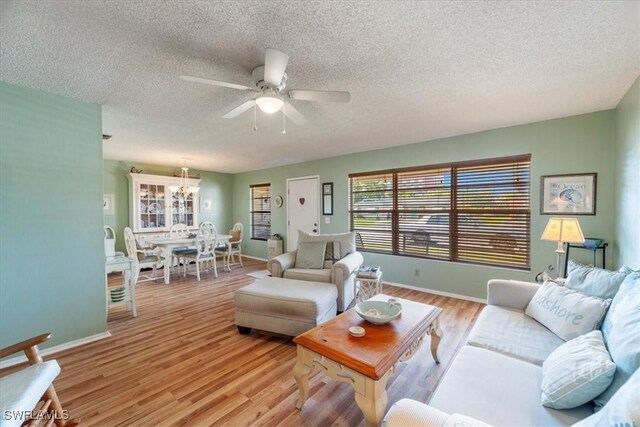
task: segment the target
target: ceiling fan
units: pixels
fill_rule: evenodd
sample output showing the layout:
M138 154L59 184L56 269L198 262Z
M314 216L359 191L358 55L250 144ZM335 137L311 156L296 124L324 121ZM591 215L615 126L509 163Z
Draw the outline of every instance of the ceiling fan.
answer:
M252 72L255 88L238 84L185 75L181 75L180 79L193 82L214 85L256 93L258 95L253 99L249 100L225 114L223 118L232 119L257 105L264 113L273 114L282 109L284 114L297 124L304 124L306 120L299 111L292 106L285 98L294 100L345 103L350 101L350 93L343 91L327 91L287 89L287 77L286 68L290 57L286 54L273 48L267 48L265 56L265 63L254 68Z

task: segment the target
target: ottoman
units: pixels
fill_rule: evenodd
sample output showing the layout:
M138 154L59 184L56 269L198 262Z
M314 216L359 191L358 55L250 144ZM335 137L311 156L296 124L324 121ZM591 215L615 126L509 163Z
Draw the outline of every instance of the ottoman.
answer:
M337 290L335 284L270 277L257 281L236 291L234 295L235 303L235 321L240 333L249 333L251 328L292 336L296 336L335 316L337 312Z

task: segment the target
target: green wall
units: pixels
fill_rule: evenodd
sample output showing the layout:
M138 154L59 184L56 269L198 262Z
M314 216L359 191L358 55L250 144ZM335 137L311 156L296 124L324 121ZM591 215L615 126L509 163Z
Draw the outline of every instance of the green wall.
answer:
M103 244L101 106L0 82L0 188L1 192L0 221L0 348L50 330L54 335L45 347L101 333L106 331L106 302L104 276L104 248Z
M618 263L628 265L636 269L640 269L640 78L638 78L621 101L616 111L616 126L615 187L615 234L614 249L615 257Z
M486 298L486 280L493 278L507 278L530 280L548 264L555 265L555 243L539 240L550 215L539 215L540 175L597 172L597 216L578 216L585 235L604 238L609 241L614 240L613 217L613 152L612 147L615 130L615 111L612 110L487 131L386 149L366 152L234 175L234 217L241 218L245 224L249 224L249 184L271 182L273 194L286 196L286 179L301 176L320 175L320 182L334 182L334 214L329 225L321 218L321 233L348 231L348 174L355 172L506 156L532 153L531 272L395 256L365 253L365 263L382 265L385 281L399 283L478 298ZM281 208L272 208L272 233L286 234L286 205ZM248 255L266 258L266 242L248 240L242 252ZM592 253L575 249L571 258L590 263ZM610 268L613 258L609 252L607 262Z
M116 249L125 252L123 233L124 228L129 226L130 185L127 178L132 166L142 170L144 174L171 176L180 165L173 167L136 163L130 163L114 160L104 160L104 194L114 194L115 206L114 215L104 215L104 223L114 228L117 234ZM235 222L232 215L232 175L221 173L201 171L190 169L190 174L199 174L201 178L199 196L200 200L212 199L212 207L210 211L200 210L199 215L199 221L211 221L221 233L228 231Z

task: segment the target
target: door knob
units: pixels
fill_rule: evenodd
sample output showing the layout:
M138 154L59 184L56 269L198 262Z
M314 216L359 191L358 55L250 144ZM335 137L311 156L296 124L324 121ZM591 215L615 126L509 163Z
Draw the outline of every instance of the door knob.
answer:
M315 233L317 233L317 229L315 229L311 230Z

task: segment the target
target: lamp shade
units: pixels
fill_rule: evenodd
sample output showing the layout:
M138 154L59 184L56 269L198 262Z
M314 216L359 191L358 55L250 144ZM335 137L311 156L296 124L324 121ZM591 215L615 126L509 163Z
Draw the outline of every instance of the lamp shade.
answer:
M572 243L584 243L585 240L577 218L551 218L546 226L542 235L541 240L545 240Z
M281 98L274 95L265 94L256 98L256 103L261 110L266 113L271 114L276 112L280 110L284 104L284 102Z

